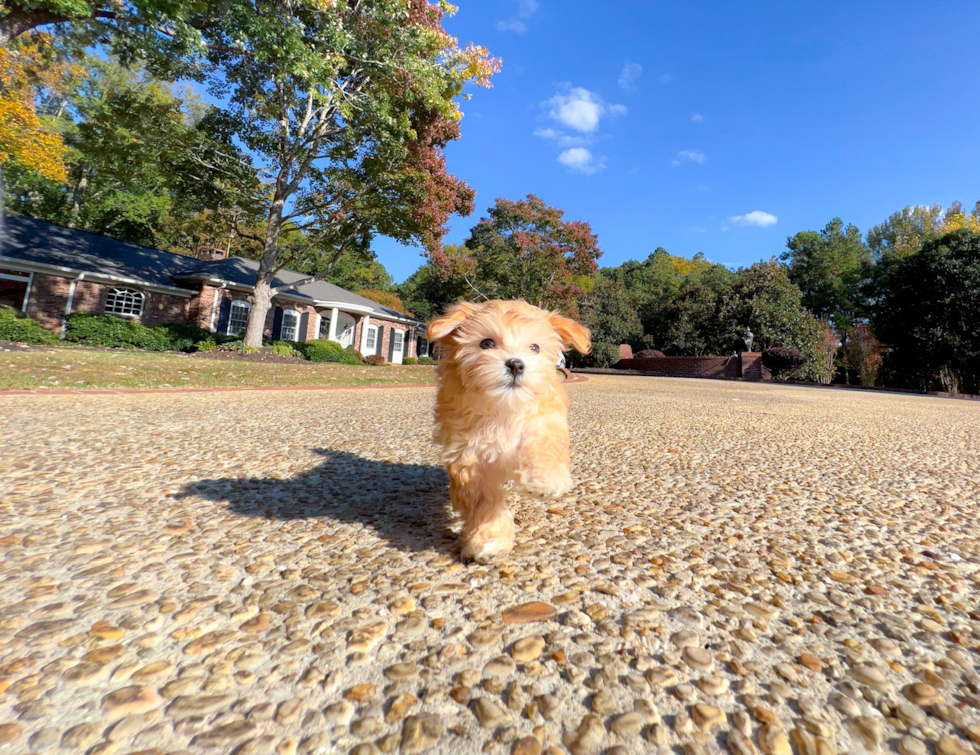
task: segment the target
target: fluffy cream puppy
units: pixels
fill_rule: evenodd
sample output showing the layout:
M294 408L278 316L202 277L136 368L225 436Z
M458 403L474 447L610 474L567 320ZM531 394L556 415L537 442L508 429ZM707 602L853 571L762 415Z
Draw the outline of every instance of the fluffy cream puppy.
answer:
M590 332L575 321L520 301L492 301L477 304L462 302L452 306L428 324L426 337L439 345L441 355L437 370L440 380L437 397L435 441L440 445L449 477L452 506L464 516L462 558L486 561L514 547L515 527L503 485L513 479L521 492L539 496L558 496L572 488L567 410L568 402L556 365L563 350L571 345L584 354L590 350Z

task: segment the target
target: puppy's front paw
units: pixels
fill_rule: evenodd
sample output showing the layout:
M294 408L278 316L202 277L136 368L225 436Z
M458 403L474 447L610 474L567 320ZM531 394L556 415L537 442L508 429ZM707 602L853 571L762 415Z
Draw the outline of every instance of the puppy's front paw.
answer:
M512 550L514 543L514 535L490 537L482 537L478 535L465 539L461 555L464 560L471 560L480 563L487 563L491 561L497 556Z
M529 474L522 479L519 486L521 491L530 496L543 499L561 496L570 491L574 485L571 475L567 474L551 477L537 477Z

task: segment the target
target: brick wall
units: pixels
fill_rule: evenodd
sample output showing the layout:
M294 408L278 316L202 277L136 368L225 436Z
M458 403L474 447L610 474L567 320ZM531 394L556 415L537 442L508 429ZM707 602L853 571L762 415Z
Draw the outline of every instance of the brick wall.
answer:
M615 365L619 369L641 371L664 377L727 379L762 380L761 354L756 352L747 352L735 357L662 357L622 359Z
M188 316L189 311L198 297L187 298L158 292L144 291L146 297L140 322L144 325L150 327L171 323L185 323L194 321ZM103 297L105 292L109 287L104 286ZM104 298L100 304L104 303Z
M72 278L34 273L26 314L36 319L51 331L60 332L64 319ZM188 322L188 313L193 299L139 289L144 291L145 298L143 312L139 320L143 325L152 326L176 322ZM76 282L71 312L103 313L107 291L114 286L83 280Z
M405 325L389 321L372 318L372 324L377 324L379 327L384 325L384 331L381 340L380 348L376 353L382 355L387 362L390 358L390 347L392 330L399 330L403 332L403 358L414 355L414 346L410 343L408 348L404 348L408 338L408 329Z

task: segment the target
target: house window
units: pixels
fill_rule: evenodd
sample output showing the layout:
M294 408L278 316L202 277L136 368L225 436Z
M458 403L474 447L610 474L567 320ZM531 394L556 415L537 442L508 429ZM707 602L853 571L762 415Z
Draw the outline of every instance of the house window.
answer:
M293 310L284 310L283 312L280 336L280 340L297 341L300 317L299 313Z
M138 317L142 314L145 298L144 294L139 289L124 287L109 288L104 309L104 313Z
M373 326L368 326L365 344L365 351L373 353L376 345L377 335L377 327Z
M326 340L329 338L330 318L321 316L320 321L318 335L318 339L322 340Z
M235 300L231 304L230 314L227 329L227 335L234 336L243 335L247 327L250 305L247 301Z
M394 353L399 353L402 351L404 332L399 330L393 330L392 335L392 348Z
M0 271L0 304L7 305L19 310L26 310L27 301L32 277L32 273L22 273L18 271Z

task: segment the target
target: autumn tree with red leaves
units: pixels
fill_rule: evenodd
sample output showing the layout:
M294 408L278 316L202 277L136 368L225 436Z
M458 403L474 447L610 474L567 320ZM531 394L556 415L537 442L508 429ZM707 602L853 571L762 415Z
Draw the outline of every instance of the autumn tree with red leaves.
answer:
M550 206L532 193L524 199L515 201L498 198L488 213L471 231L463 246L434 251L429 257L448 281L465 281L468 297L474 300L495 299L522 299L535 305L558 310L570 316L577 316L579 302L591 287L601 254L596 236L588 222L564 220L564 211Z
M210 22L201 28L215 75L210 88L215 98L224 100L223 112L264 179L262 195L249 197L264 207L261 232L250 237L262 248L245 337L246 345L261 346L264 323L273 297L285 288L276 284L276 273L288 266L318 270L310 278L325 274L346 251L365 250L376 233L437 252L450 214L472 212L473 190L447 172L442 149L459 135L459 101L466 83L488 86L500 63L479 46L462 47L441 27L445 14L456 10L447 3L422 0L300 0L286 4L268 0L254 0L254 12L243 13L239 3L212 5ZM302 230L304 244L287 243Z

